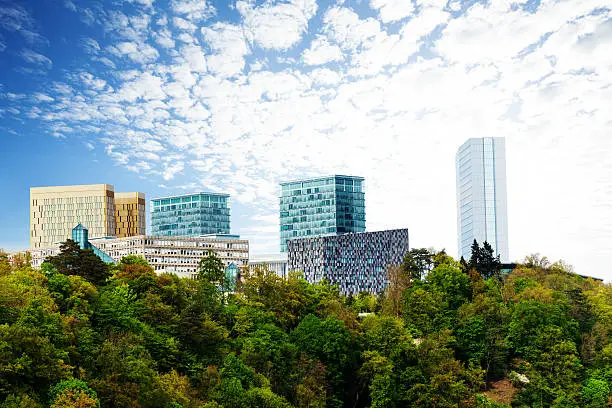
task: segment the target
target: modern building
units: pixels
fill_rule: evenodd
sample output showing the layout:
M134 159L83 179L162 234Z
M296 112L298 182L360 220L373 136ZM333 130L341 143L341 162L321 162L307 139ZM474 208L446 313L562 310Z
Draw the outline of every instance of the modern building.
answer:
M387 272L389 267L401 265L403 258L409 250L409 241L408 228L374 232L352 233L330 236L325 236L288 240L288 269L302 271L306 280L311 283L317 283L325 279L333 284L337 284L342 294L357 294L364 291L376 294L382 292L388 283Z
M458 240L459 256L468 260L471 256L471 246L474 240L480 243L488 242L503 262L509 262L506 174L505 142L504 138L473 138L466 141L459 149L456 155L456 174L457 196Z
M72 229L79 223L83 225L89 230L89 234L95 237L120 235L125 236L138 233L145 234L145 196L141 193L115 193L112 185L106 184L88 185L59 186L51 187L34 187L30 189L30 249L37 249L50 247L71 237Z
M80 223L72 229L70 238L78 244L81 249L86 249L91 250L103 261L107 263L114 263L117 261L103 251L96 247L89 239L88 229ZM40 267L47 257L57 255L60 251L61 242L59 242L44 248L37 248L24 251L17 251L14 253L24 255L29 252L31 258L31 266L36 268Z
M282 253L280 254L254 255L249 257L248 265L250 270L253 270L258 267L265 268L275 273L282 278L287 278L287 263L288 265L287 253Z
M144 193L132 192L127 193L115 193L115 209L116 231L114 235L117 237L126 237L146 234L146 202Z
M91 243L89 239L88 229L83 226L82 224L78 224L72 231L72 240L78 243L80 248L87 250L91 250L103 261L107 263L114 263L117 261Z
M71 232L75 225L82 223L87 226L93 236L103 236L114 235L116 226L114 200L114 189L112 185L104 184L96 184L94 185L84 185L49 187L35 187L30 189L30 248L34 249L48 247L71 237Z
M181 277L188 277L193 278L197 276L197 268L199 261L212 251L218 255L226 267L242 269L247 267L249 256L249 241L240 239L237 235L212 235L197 237L177 237L141 236L121 238L108 238L90 239L91 243L117 261L128 255L139 255L145 258L157 273L174 273Z
M151 227L153 236L170 236L193 237L210 234L230 234L230 219L229 194L205 193L197 193L156 198L151 201Z
M287 252L287 241L293 239L365 231L365 213L364 178L351 176L334 175L330 176L285 182L281 184L280 207L280 252Z

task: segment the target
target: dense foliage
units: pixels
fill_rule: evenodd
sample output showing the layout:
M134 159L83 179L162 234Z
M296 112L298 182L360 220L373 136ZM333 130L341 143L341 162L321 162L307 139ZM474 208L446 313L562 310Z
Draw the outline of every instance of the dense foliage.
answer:
M262 268L244 274L234 293L228 293L221 262L213 254L201 262L198 280L181 279L171 274L156 275L143 258L128 256L115 266L103 265L68 242L59 256L49 259L39 271L29 267L26 259L10 260L0 252L0 407L195 407L218 408L259 407L507 407L605 407L612 403L612 377L612 287L572 274L563 263L552 264L534 255L505 277L489 246L478 247L472 259L457 261L443 252L417 249L408 253L402 267L389 269L389 286L385 294L343 297L331 284L310 284L294 273L285 280Z

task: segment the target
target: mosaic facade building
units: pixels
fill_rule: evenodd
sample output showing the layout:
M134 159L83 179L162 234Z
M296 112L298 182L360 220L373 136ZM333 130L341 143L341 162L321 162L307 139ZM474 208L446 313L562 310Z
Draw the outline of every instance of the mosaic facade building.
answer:
M469 260L471 256L471 246L475 238L480 243L488 242L503 262L509 263L506 175L505 142L504 138L489 138L473 138L466 141L458 150L456 157L457 215L459 257Z
M194 237L210 234L230 234L230 218L229 195L212 193L196 193L152 199L151 204L151 236L171 236Z
M409 239L408 228L375 232L353 233L331 236L326 236L289 240L287 244L288 248L288 269L302 271L306 280L311 283L317 283L325 279L333 284L337 284L342 294L357 294L363 291L373 293L381 293L388 283L387 278L387 269L392 266L401 264L405 255L409 250Z
M291 239L365 231L365 206L364 179L360 177L335 175L331 176L293 181L281 183L280 208L280 252L287 252L287 241Z

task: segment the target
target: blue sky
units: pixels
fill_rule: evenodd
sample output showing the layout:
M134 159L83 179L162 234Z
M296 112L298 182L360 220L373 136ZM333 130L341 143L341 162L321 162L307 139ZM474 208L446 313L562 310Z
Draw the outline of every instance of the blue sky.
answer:
M251 253L278 251L278 181L335 172L366 176L367 229L410 227L412 246L444 248L456 254L455 151L468 137L503 136L507 141L510 252L513 260L538 251L554 260L562 257L582 273L611 278L612 250L612 141L609 114L612 98L612 19L605 1L589 0L554 1L358 0L332 1L298 0L236 1L168 0L80 1L0 0L0 190L12 199L0 201L0 246L9 249L28 247L28 190L30 186L95 183L112 183L117 191L143 191L150 197L199 190L226 192L232 196L232 230L251 240Z

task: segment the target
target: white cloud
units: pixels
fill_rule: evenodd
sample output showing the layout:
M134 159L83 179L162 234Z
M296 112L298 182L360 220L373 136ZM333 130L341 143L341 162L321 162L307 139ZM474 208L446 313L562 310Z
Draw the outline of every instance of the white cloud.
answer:
M34 94L2 93L6 113L47 123L50 135L73 138L88 135L87 143L103 146L114 162L149 178L168 181L164 185L229 192L242 213L253 213L252 225L234 224L262 252L278 251L278 180L332 173L346 173L366 176L368 230L409 226L412 246L438 247L455 254L455 149L467 138L490 135L507 137L511 256L516 259L536 250L553 258L566 257L580 272L606 275L610 259L612 180L610 124L606 107L612 99L612 31L609 11L590 12L602 4L595 0L575 2L542 2L533 13L508 3L465 4L466 14L450 15L443 0L408 2L369 0L374 11L360 7L359 13L341 2L320 11L314 1L240 1L231 20L220 14L213 22L205 21L213 12L207 2L173 1L168 13L136 6L134 16L109 10L103 23L112 47L89 47L101 63L66 76L66 83L50 83ZM143 47L154 42L164 49L161 57ZM458 10L452 1L448 9Z
M367 41L381 34L380 24L377 20L370 18L363 20L354 11L344 7L336 7L329 10L325 15L323 19L324 25L323 31L327 34L329 38L338 44L342 49L356 49Z
M370 6L378 11L382 22L385 23L394 22L410 16L414 10L412 2L405 0L370 0Z
M302 59L306 65L322 65L331 62L343 60L343 56L342 52L338 46L334 44L330 44L325 37L320 37L313 40L309 49L304 50L302 54Z
M78 11L77 10L77 8L75 4L70 0L64 0L64 6L70 10L74 12Z
M93 55L98 54L98 53L101 49L100 45L99 44L95 39L89 38L83 38L81 42L82 46L86 53Z
M193 33L197 28L194 24L182 18L178 17L174 17L172 20L174 26L179 29Z
M53 64L51 59L45 56L30 49L23 49L20 55L23 59L29 63L45 67L45 68L50 69Z
M271 49L284 50L292 47L302 39L303 34L307 31L309 21L316 13L317 5L315 0L292 0L286 3L268 3L255 7L252 3L244 1L238 1L236 6L243 18L248 39L265 49Z
M238 74L243 71L245 64L245 56L250 53L244 34L244 29L240 26L223 23L216 23L210 27L206 27L202 28L202 35L214 53L207 58L208 66L212 72L222 76L230 77Z
M204 19L208 17L214 13L214 8L208 4L207 0L171 0L170 4L172 9L176 14L181 15L190 20L196 21Z
M44 102L53 102L55 99L52 97L46 94L38 92L40 93L34 93L33 98L34 100L39 103Z
M154 48L146 43L132 42L121 42L114 46L109 46L108 51L112 54L121 57L128 57L133 62L141 64L149 63L155 61L159 56L159 52Z
M180 162L175 162L170 164L166 164L162 175L163 179L166 181L172 180L176 175L181 173L183 171L184 167L184 163L179 161Z
M166 28L162 28L164 29L159 29L155 31L154 36L156 42L161 46L166 49L171 50L175 48L176 43L172 36L172 33Z
M181 54L183 59L188 65L193 72L206 72L207 69L206 58L202 48L196 45L185 45L181 50Z

